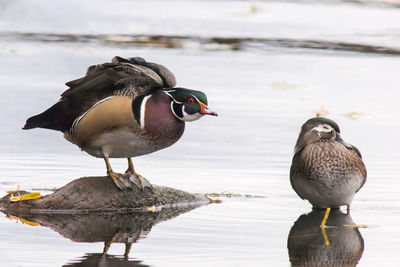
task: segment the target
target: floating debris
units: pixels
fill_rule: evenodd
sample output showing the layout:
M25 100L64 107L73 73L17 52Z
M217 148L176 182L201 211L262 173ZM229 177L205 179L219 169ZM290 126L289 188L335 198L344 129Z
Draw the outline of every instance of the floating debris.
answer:
M235 197L244 198L267 198L264 196L252 195L244 194L234 193L227 191L225 191L221 193L214 193L216 192L210 193L202 194L208 198L213 197L217 198L220 197L224 197L231 198Z
M16 190L10 190L6 192L9 194L10 194L10 201L13 202L21 201L25 200L36 199L40 198L43 196L38 192L31 192L21 191L19 185L18 186Z
M10 201L14 202L28 200L37 199L42 197L42 195L38 192L31 192L26 194L14 196L12 192L10 196Z
M368 225L358 224L345 224L342 226L353 228L366 228L370 227Z
M317 117L324 116L327 114L327 110L322 106L321 107L316 113L316 115Z
M350 113L346 113L343 115L351 119L356 120L361 118L364 117L368 116L369 115L361 112L348 112Z
M221 203L222 201L222 200L216 197L211 196L207 195L204 196L207 197L211 202L212 203Z
M19 217L12 215L8 215L5 217L11 220L16 220L17 222L19 221L23 223L24 224L26 224L32 226L40 226L40 223L27 220L20 217Z
M275 83L271 83L270 85L273 89L282 90L294 90L299 87L298 86L294 84L287 82L273 82Z
M158 209L157 208L154 204L153 206L147 208L147 211L154 212L160 211L161 209L162 208Z

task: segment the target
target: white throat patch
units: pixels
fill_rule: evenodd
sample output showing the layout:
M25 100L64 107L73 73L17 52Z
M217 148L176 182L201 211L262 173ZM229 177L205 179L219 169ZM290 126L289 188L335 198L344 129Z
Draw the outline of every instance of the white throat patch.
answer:
M196 120L197 120L203 116L203 114L197 113L193 114L189 114L185 112L184 107L185 106L182 106L182 110L183 118L181 118L181 120L190 122Z

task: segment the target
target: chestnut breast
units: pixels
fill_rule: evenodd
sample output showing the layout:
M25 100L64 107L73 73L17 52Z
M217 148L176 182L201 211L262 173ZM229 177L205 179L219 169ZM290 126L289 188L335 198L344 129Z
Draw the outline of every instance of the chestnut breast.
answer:
M162 91L157 91L143 100L141 111L142 112L140 122L142 130L143 128L142 136L152 142L164 147L170 146L178 140L182 135L184 131L185 123L177 118L172 112L171 107L171 98Z

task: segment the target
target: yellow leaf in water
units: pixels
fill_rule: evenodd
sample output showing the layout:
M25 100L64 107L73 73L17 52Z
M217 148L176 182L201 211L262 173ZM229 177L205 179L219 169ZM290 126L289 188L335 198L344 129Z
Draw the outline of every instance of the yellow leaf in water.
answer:
M327 114L327 110L322 106L321 106L320 110L317 111L316 114L317 117L324 116Z
M354 120L366 117L370 117L372 115L370 114L369 114L361 112L350 112L345 114L343 114L347 117Z
M7 218L11 220L13 219L18 220L19 218L19 217L12 215L6 215L6 219Z
M21 196L21 198L22 200L37 199L42 197L40 193L38 192L30 192L32 193L28 193Z
M11 195L10 197L10 201L14 202L22 200L21 199L21 197L19 196L15 196Z
M270 84L270 85L272 89L288 91L289 90L294 90L298 88L299 87L295 84L287 82L274 82Z
M209 199L211 203L221 203L222 201L218 198L207 195L205 197Z
M22 222L23 224L27 224L31 226L40 226L40 223L30 221L13 215L8 215L6 216L7 218L12 220L13 219L18 221L18 220Z
M42 197L40 193L38 192L31 192L33 193L28 193L20 196L16 196L12 195L10 197L10 201L14 202L26 200L37 199Z
M18 219L24 224L27 224L31 226L40 226L40 223L34 222L21 218Z

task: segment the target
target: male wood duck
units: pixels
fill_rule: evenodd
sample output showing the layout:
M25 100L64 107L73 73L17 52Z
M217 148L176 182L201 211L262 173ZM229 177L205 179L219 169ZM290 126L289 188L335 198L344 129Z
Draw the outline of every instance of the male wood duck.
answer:
M61 131L67 140L75 144L92 156L104 158L108 174L113 180L116 186L121 189L132 188L132 183L143 189L151 184L135 172L131 157L145 155L170 146L179 140L183 133L186 121L194 121L205 115L218 115L207 107L207 96L202 92L189 89L174 87L176 83L174 75L165 67L159 64L148 62L139 57L125 59L117 56L113 58L111 63L105 63L88 67L85 77L65 83L70 88L61 94L61 98L57 103L42 113L28 119L23 129L44 128ZM128 164L127 176L113 172L108 158L128 158Z
M290 179L292 187L301 198L309 201L315 208L338 208L343 205L347 206L348 214L350 210L350 205L355 195L365 183L367 175L366 168L362 160L361 154L357 148L346 142L341 138L338 124L329 119L321 117L316 117L308 120L303 125L296 144L290 172Z

